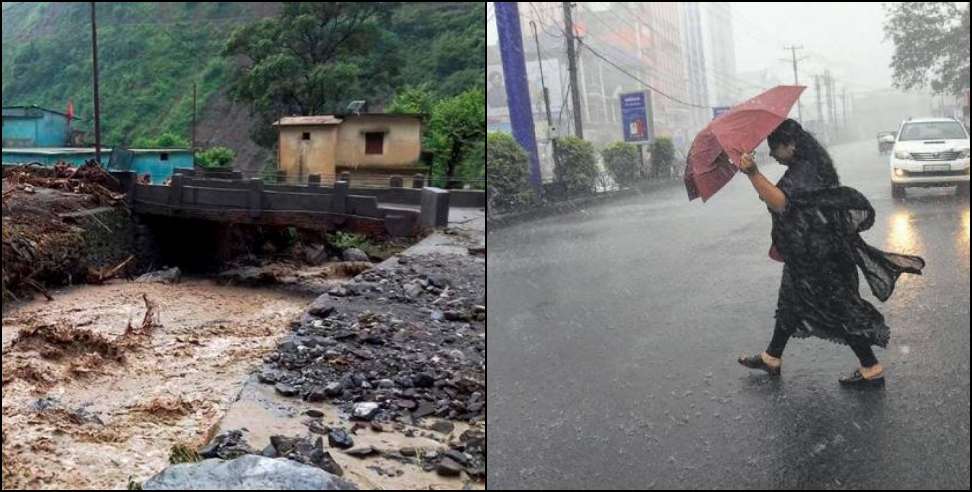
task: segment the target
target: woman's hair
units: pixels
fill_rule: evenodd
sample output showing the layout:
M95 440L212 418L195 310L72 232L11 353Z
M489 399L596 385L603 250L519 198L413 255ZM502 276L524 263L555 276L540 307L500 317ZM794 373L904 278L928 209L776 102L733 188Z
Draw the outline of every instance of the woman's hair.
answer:
M817 140L808 132L803 129L799 123L791 119L786 119L768 136L767 142L771 149L784 144L795 144L795 150L793 159L806 165L814 166L823 184L837 187L840 183L838 175L829 154Z

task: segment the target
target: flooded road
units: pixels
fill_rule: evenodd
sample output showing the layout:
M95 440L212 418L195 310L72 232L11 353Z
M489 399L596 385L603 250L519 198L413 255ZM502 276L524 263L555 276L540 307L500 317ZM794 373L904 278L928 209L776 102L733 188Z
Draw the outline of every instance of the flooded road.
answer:
M54 293L55 302L36 301L4 310L2 328L3 384L4 488L68 489L73 488L125 489L131 476L141 481L167 467L171 447L178 444L196 447L204 443L239 392L245 377L288 329L288 324L313 298L274 290L228 287L208 280L192 279L176 285L120 283L71 289ZM156 319L142 332L147 302L157 305Z
M859 367L852 350L823 340L794 340L787 347L782 378L774 380L740 367L735 358L765 349L772 335L782 266L768 258L771 219L747 180L736 178L707 204L689 203L681 185L490 232L486 287L492 308L488 343L492 351L488 376L489 424L493 427L489 484L496 488L558 488L611 487L620 489L747 488L969 488L969 200L955 196L952 188L909 190L905 201L892 200L886 156L879 155L870 140L832 147L831 151L843 183L861 191L877 210L877 222L863 237L876 248L922 256L929 263L921 276L902 276L889 302L876 301L865 283L860 291L884 314L893 335L887 349L876 351L889 376L886 392L848 392L836 381ZM768 163L763 170L774 183L784 168Z

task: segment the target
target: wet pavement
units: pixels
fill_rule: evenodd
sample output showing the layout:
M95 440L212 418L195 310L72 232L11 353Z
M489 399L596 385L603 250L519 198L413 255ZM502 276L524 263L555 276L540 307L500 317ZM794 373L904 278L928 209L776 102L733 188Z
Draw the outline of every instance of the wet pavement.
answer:
M840 388L836 380L857 368L851 349L818 339L792 339L784 356L783 376L777 381L737 365L736 356L764 351L771 336L782 265L768 259L770 216L747 180L737 177L709 203L688 202L680 185L571 213L493 231L488 236L487 291L491 313L489 325L488 423L491 428L489 488L858 488L969 488L969 200L953 196L952 188L911 190L905 202L892 202L885 157L871 140L830 149L843 183L864 192L878 213L875 226L862 237L873 246L890 251L921 255L928 262L923 277L904 275L888 303L879 303L862 282L862 292L885 316L893 337L887 350L874 349L886 370L888 387L881 391L860 392ZM761 167L774 183L785 169L774 162Z

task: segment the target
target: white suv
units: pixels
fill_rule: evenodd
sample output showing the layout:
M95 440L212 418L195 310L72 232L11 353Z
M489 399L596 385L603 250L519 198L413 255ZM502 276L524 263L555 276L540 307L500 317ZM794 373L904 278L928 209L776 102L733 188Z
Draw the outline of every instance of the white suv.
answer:
M968 196L970 177L970 139L966 128L957 120L946 118L923 118L904 121L898 131L890 161L892 194L895 199L904 198L906 187L934 187L957 186L959 193Z

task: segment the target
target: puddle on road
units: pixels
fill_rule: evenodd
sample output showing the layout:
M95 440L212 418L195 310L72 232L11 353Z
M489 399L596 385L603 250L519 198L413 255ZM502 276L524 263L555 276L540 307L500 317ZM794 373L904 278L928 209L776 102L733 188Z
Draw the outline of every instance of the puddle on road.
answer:
M177 285L120 283L71 289L56 294L53 302L36 301L12 308L3 314L2 345L3 487L11 488L71 489L76 488L125 489L131 476L140 481L167 467L170 449L177 443L194 447L204 444L236 396L247 375L289 330L288 323L302 312L312 298L273 290L229 287L207 280L187 280ZM147 308L143 295L158 306L159 325L146 335L124 336L128 325L140 328Z

